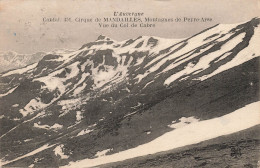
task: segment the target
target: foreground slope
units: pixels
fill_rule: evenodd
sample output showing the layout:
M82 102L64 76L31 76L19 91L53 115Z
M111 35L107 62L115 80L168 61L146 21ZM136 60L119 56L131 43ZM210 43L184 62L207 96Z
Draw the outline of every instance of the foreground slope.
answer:
M99 166L101 168L122 168L137 168L141 167L150 168L158 168L162 167L165 168L176 167L180 168L193 167L206 167L210 168L229 167L243 167L247 168L252 167L260 167L259 157L260 143L260 138L259 133L260 127L259 125L249 129L228 135L219 137L214 139L205 141L194 145L190 145L185 147L167 151L168 152L161 152L157 154L131 159L125 161L113 163L105 165Z

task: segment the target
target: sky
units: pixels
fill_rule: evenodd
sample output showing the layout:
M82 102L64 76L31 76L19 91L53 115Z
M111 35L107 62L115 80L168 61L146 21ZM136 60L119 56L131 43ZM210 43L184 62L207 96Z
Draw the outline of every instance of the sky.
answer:
M115 40L120 41L132 38L136 38L142 35L176 39L188 37L203 30L204 29L217 24L228 24L244 22L248 21L254 17L259 17L260 5L260 0L165 0L2 0L0 3L0 51L14 51L26 54L42 51L48 52L57 49L78 49L84 44L96 40L100 34L107 36ZM75 22L75 18L98 18L113 17L114 12L135 12L144 13L143 18L147 17L154 18L201 18L212 18L211 22L184 22L156 23L155 27L148 28L138 27L134 28L130 27L105 28L101 27L95 21L86 23L82 22ZM44 22L43 18L60 18L61 22ZM64 17L70 17L73 22L64 22Z

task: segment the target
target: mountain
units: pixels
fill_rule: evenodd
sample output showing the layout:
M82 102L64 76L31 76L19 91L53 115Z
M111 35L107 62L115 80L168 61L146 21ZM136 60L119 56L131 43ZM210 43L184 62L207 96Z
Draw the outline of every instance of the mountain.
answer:
M0 156L3 167L91 167L101 165L110 167L149 167L178 165L182 167L206 166L211 167L219 163L220 167L241 164L237 167L249 165L256 166L258 159L256 149L260 147L260 140L256 133L259 129L259 72L260 40L259 18L254 18L248 22L236 24L218 24L188 38L182 39L166 39L155 37L144 36L119 42L102 35L95 41L85 44L76 51L48 53L38 62L25 67L0 74L0 119L1 123L0 136L1 149ZM204 156L196 156L199 164L184 161L199 154ZM207 153L220 154L209 159L205 158ZM240 144L244 144L242 153L245 158L241 159L241 149ZM230 159L223 162L222 158L229 158L225 155L230 155ZM172 157L178 156L167 161L170 152ZM128 159L133 159L128 162L119 162ZM204 144L195 146L199 143Z
M22 68L26 66L31 64L36 63L42 59L46 54L65 54L71 52L75 50L67 49L56 49L56 50L49 52L39 52L31 54L20 54L16 52L12 51L2 52L0 52L0 73L1 73L12 70Z
M46 53L42 52L38 52L33 54L19 54L13 51L10 51L6 52L0 52L0 73L6 71L13 69L21 68L25 66L39 61Z

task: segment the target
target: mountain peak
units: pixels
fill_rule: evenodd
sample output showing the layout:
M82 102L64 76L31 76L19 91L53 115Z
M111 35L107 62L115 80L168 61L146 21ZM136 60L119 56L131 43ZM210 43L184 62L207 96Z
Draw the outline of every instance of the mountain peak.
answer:
M101 34L101 35L98 36L97 40L110 40L112 39L106 36Z
M251 23L254 27L258 27L258 26L260 22L260 18L258 17L256 17L252 19L248 22Z

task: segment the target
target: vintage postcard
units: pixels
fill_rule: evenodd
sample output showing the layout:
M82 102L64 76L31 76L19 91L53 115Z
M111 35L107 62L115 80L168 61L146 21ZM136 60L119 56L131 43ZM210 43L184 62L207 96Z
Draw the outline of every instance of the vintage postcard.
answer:
M259 94L260 24L260 0L254 0L117 0L0 0L0 7L0 166L4 168L84 168L88 167L113 168L190 168L196 167L219 168L260 168L260 105Z

